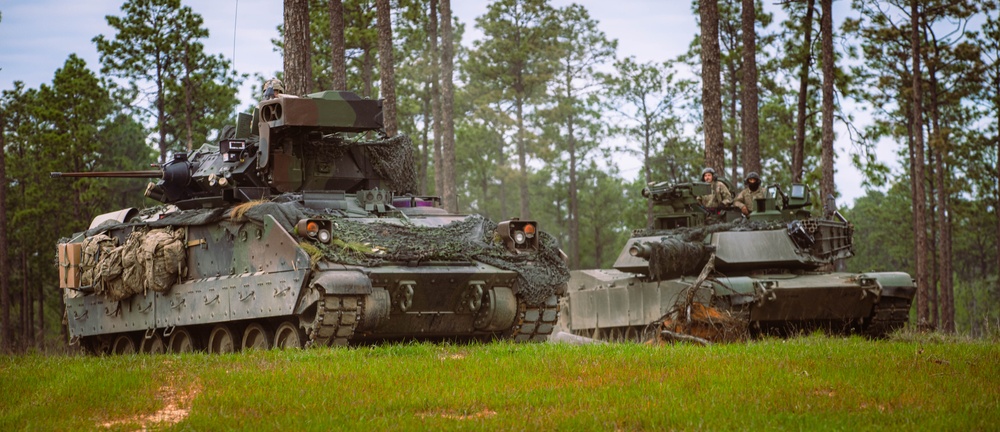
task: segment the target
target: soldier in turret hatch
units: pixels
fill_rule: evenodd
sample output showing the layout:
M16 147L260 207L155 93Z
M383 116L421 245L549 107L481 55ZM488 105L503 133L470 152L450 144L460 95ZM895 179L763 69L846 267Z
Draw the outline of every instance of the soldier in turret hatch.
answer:
M699 203L711 212L718 212L719 208L731 205L732 201L732 195L727 186L722 182L717 179L714 168L708 167L703 170L702 175L702 180L712 186L712 193L698 197Z
M759 175L755 172L750 172L744 181L745 187L737 196L733 202L733 205L739 208L743 215L747 215L753 211L753 207L756 199L761 199L765 198L764 189L761 188L761 180Z
M276 78L272 77L272 78L266 81L263 86L263 93L262 100L268 100L276 98L280 96L284 91L282 82Z

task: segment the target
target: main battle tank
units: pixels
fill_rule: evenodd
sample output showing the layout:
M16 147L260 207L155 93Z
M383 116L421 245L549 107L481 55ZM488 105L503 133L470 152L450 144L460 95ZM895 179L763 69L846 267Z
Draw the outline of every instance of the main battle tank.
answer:
M853 226L835 210L828 219L813 217L807 209L811 205L809 187L795 183L787 194L777 185L768 186L764 199L757 199L748 218L734 208L714 213L698 205L697 197L712 193L710 184L697 182L680 184L654 183L641 192L659 210L651 229L635 230L615 262L614 269L572 271L567 294L562 300L564 317L560 325L577 334L604 339L718 341L732 341L765 334L785 335L816 330L881 337L905 324L916 287L910 275L901 272L841 273L831 271L835 262L853 256Z
M438 198L415 195L416 176L412 163L412 145L406 136L383 137L381 101L361 99L352 93L328 91L301 97L285 95L261 102L254 115L242 114L235 128L226 128L217 144L178 154L157 170L107 173L52 173L56 177L158 177L145 193L164 204L144 210L125 209L95 217L89 229L59 241L60 280L70 341L94 353L230 351L253 348L341 345L361 341L403 339L508 338L517 341L543 341L559 319L557 293L563 291L569 274L554 242L534 221L512 220L496 224L481 217L450 214L442 209Z

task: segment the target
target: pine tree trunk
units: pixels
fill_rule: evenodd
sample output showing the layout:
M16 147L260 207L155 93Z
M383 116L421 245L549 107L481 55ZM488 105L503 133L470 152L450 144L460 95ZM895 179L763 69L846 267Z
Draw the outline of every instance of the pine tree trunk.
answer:
M518 182L520 199L520 217L524 219L531 219L530 206L530 197L528 183L527 156L527 145L525 137L524 114L523 106L524 101L522 96L518 96L515 102L517 130L517 149L519 168Z
M363 47L361 74L363 97L368 98L373 98L373 86L374 66L373 55L371 45Z
M741 152L740 150L741 140L740 133L736 119L739 117L737 103L740 98L740 92L737 79L729 80L730 84L730 92L729 119L732 119L732 128L729 132L731 151L731 177L732 181L737 182L739 177L740 156ZM731 61L728 65L728 76L735 77L738 75L736 66ZM720 175L725 176L725 171L719 171Z
M833 121L834 102L833 98L834 84L834 67L832 15L832 0L821 0L821 9L822 69L823 73L822 94L822 126L821 149L821 168L822 172L821 187L821 201L826 208L830 196L835 197L833 140L834 142ZM833 211L833 207L828 207L827 211Z
M194 119L195 115L194 110L194 96L192 90L192 85L191 72L195 66L191 62L187 52L185 52L184 69L185 77L182 82L183 85L185 101L184 106L184 112L185 116L184 121L186 136L186 148L188 152L193 151L194 141Z
M165 86L163 74L165 73L159 65L163 62L157 61L157 71L156 75L157 97L156 103L157 117L157 127L159 131L159 140L158 145L160 152L160 164L165 164L168 151L166 119L165 96L164 88ZM159 52L157 56L161 55Z
M724 147L722 125L721 93L719 33L718 27L719 19L718 4L717 0L699 0L699 11L701 31L702 89L703 117L705 140L705 166L712 167L719 173L724 173Z
M508 219L510 216L509 205L507 193L508 189L507 187L508 177L508 168L505 162L501 162L501 164L499 172L501 173L499 179L500 183L498 189L500 197L500 219ZM502 160L504 153L501 145L500 155Z
M454 213L458 213L458 206L456 182L456 151L453 104L454 100L454 90L453 75L454 59L452 15L450 0L440 0L441 14L442 49L441 58L442 112L442 165L443 170L442 187L442 197L447 211Z
M756 61L756 38L755 29L756 13L754 0L742 0L742 42L743 46L742 113L741 126L743 137L743 164L744 176L749 172L761 173L761 166L759 144L758 106L758 90L757 86L758 76ZM733 177L734 183L739 179Z
M808 0L806 14L804 20L804 41L803 48L804 52L800 74L800 81L798 99L796 133L796 140L793 152L792 168L793 182L801 182L803 177L805 153L806 112L808 96L809 73L812 56L811 52L812 20L815 0Z
M602 258L603 248L603 242L601 238L601 228L598 224L594 224L594 243L595 241L594 256L595 260L593 268L603 268Z
M934 321L942 331L954 333L953 292L953 266L951 252L951 242L949 218L950 210L950 188L947 182L952 177L944 175L947 171L947 163L946 158L949 153L949 138L941 128L936 68L932 68L929 72L930 81L931 117L933 141L936 145L935 173L937 197L938 270L939 288L935 303L937 307Z
M577 161L575 131L575 117L571 111L567 119L567 138L569 162L569 177L568 181L569 203L568 227L569 239L569 264L570 268L579 268L580 261L579 240L580 242L579 227L579 206L577 182ZM571 100L572 96L572 74L568 66L566 72L566 94L567 100Z
M430 0L428 34L430 40L431 74L431 86L433 126L434 154L433 158L435 194L442 195L444 187L443 182L443 160L441 143L442 129L441 123L442 111L442 100L440 89L440 70L441 60L438 47L438 0Z
M998 272L997 277L997 284L996 291L1000 293L1000 114L997 117L997 136L994 138L996 142L997 162L996 170L997 190L997 199L994 209L997 219L997 226L996 241L997 251L996 258L997 260L995 270ZM994 73L994 106L995 112L1000 112L1000 61L997 61Z
M926 196L924 186L924 146L922 116L922 97L921 84L919 20L918 0L911 0L911 25L912 83L912 97L914 145L913 176L913 201L915 248L915 267L917 287L917 306L918 326L926 329L929 323L929 314L927 266L926 211Z
M22 351L32 345L32 340L31 340L33 320L31 318L32 309L31 304L30 292L28 284L29 279L27 259L27 250L21 250L21 273L22 271L21 286L22 301L21 310L21 345Z
M39 283L36 284L37 294L37 317L36 317L38 325L34 338L36 344L40 349L44 349L45 335L45 319L44 312L45 284Z
M392 137L397 134L396 104L394 75L393 50L391 23L391 12L388 0L376 0L379 48L379 62L381 82L381 96L383 100L383 112L384 126L387 136Z
M643 174L646 185L652 182L651 165L651 148L652 144L651 131L652 126L647 108L645 105L645 98L644 96L642 110L644 114L644 119L643 130L644 134L643 151ZM649 199L646 202L646 218L647 220L646 229L653 229L653 212L654 214L653 200Z
M427 175L430 161L430 156L433 152L432 138L430 134L432 126L427 120L431 118L431 107L430 82L424 82L423 97L421 103L421 115L424 120L422 125L421 134L421 141L418 165L418 188L420 194L428 195Z
M940 255L935 253L929 253L928 273L929 289L928 298L930 314L929 324L932 329L940 329L939 312L939 302L938 293L941 282L940 267ZM938 184L934 181L930 181L925 185L928 199L927 208L932 210L928 212L928 227L929 231L928 246L936 248L940 243L939 224L938 215L934 210L939 208L937 197ZM936 179L937 160L939 156L933 145L929 144L926 149L927 162L926 166L928 179ZM934 136L929 126L930 122L926 122L927 128L925 134L929 137Z
M309 22L308 0L284 0L284 75L285 93L296 95L305 95L311 92L312 75L311 74Z
M6 114L0 109L0 309L2 309L2 320L0 330L0 354L10 353L12 347L11 340L12 334L11 330L10 311L11 305L8 255L7 204L7 199L6 154L6 144L5 140Z
M342 0L329 0L330 27L332 72L332 90L347 90L345 38L344 9Z

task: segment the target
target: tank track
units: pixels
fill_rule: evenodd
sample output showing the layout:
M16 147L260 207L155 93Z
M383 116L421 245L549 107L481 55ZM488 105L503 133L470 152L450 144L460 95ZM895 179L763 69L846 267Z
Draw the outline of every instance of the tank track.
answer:
M882 297L874 307L872 318L865 330L865 335L874 338L883 338L893 331L903 327L908 320L910 304L910 300L905 298L889 297Z
M346 346L361 319L364 308L364 296L358 295L343 295L325 294L317 303L316 318L307 329L307 347L318 346Z
M307 327L308 346L346 346L354 333L359 323L363 321L364 296L352 295L339 295L325 294L317 303L316 319ZM530 306L523 302L519 302L516 324L505 334L509 339L516 342L544 342L553 331L558 320L560 310L557 296L551 296L543 303Z
M530 306L523 302L519 302L516 323L507 333L507 337L514 342L544 342L553 331L558 320L560 311L558 297L553 295L540 304Z

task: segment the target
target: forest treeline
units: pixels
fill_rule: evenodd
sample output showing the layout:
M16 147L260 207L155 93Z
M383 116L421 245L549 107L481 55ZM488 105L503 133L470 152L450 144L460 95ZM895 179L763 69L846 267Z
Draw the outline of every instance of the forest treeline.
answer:
M516 217L536 220L560 241L572 268L609 268L632 229L646 227L651 208L638 192L648 181L692 181L708 165L738 186L750 171L760 172L766 184L801 181L813 186L817 214L836 191L834 125L847 132L852 151L835 156L850 159L864 174L869 193L841 212L854 223L856 257L846 263L849 271L901 270L913 275L919 285L914 323L948 332L995 333L1000 322L1000 213L1000 22L997 2L928 0L851 1L850 7L832 8L832 0L788 0L774 4L751 0L694 0L688 5L700 31L674 43L688 44L683 55L648 62L623 54L584 5L554 6L549 0L496 0L471 23L452 17L450 0L285 0L285 17L271 40L284 57L284 70L248 75L232 70L229 58L204 52L204 19L177 0L127 0L118 14L105 17L113 33L94 36L101 64L91 66L72 54L49 82L32 89L17 81L0 95L0 196L2 351L63 346L63 315L53 248L59 238L87 228L93 216L121 208L154 205L142 197L145 181L96 179L50 180L50 171L134 170L208 142L241 111L236 89L248 79L260 84L272 74L283 79L287 93L303 94L326 89L349 89L364 97L385 99L386 131L413 137L422 193L441 196L449 209L501 219ZM877 158L877 147L900 148L895 163ZM623 160L641 161L639 171L618 168ZM463 39L469 25L484 36L471 42Z

